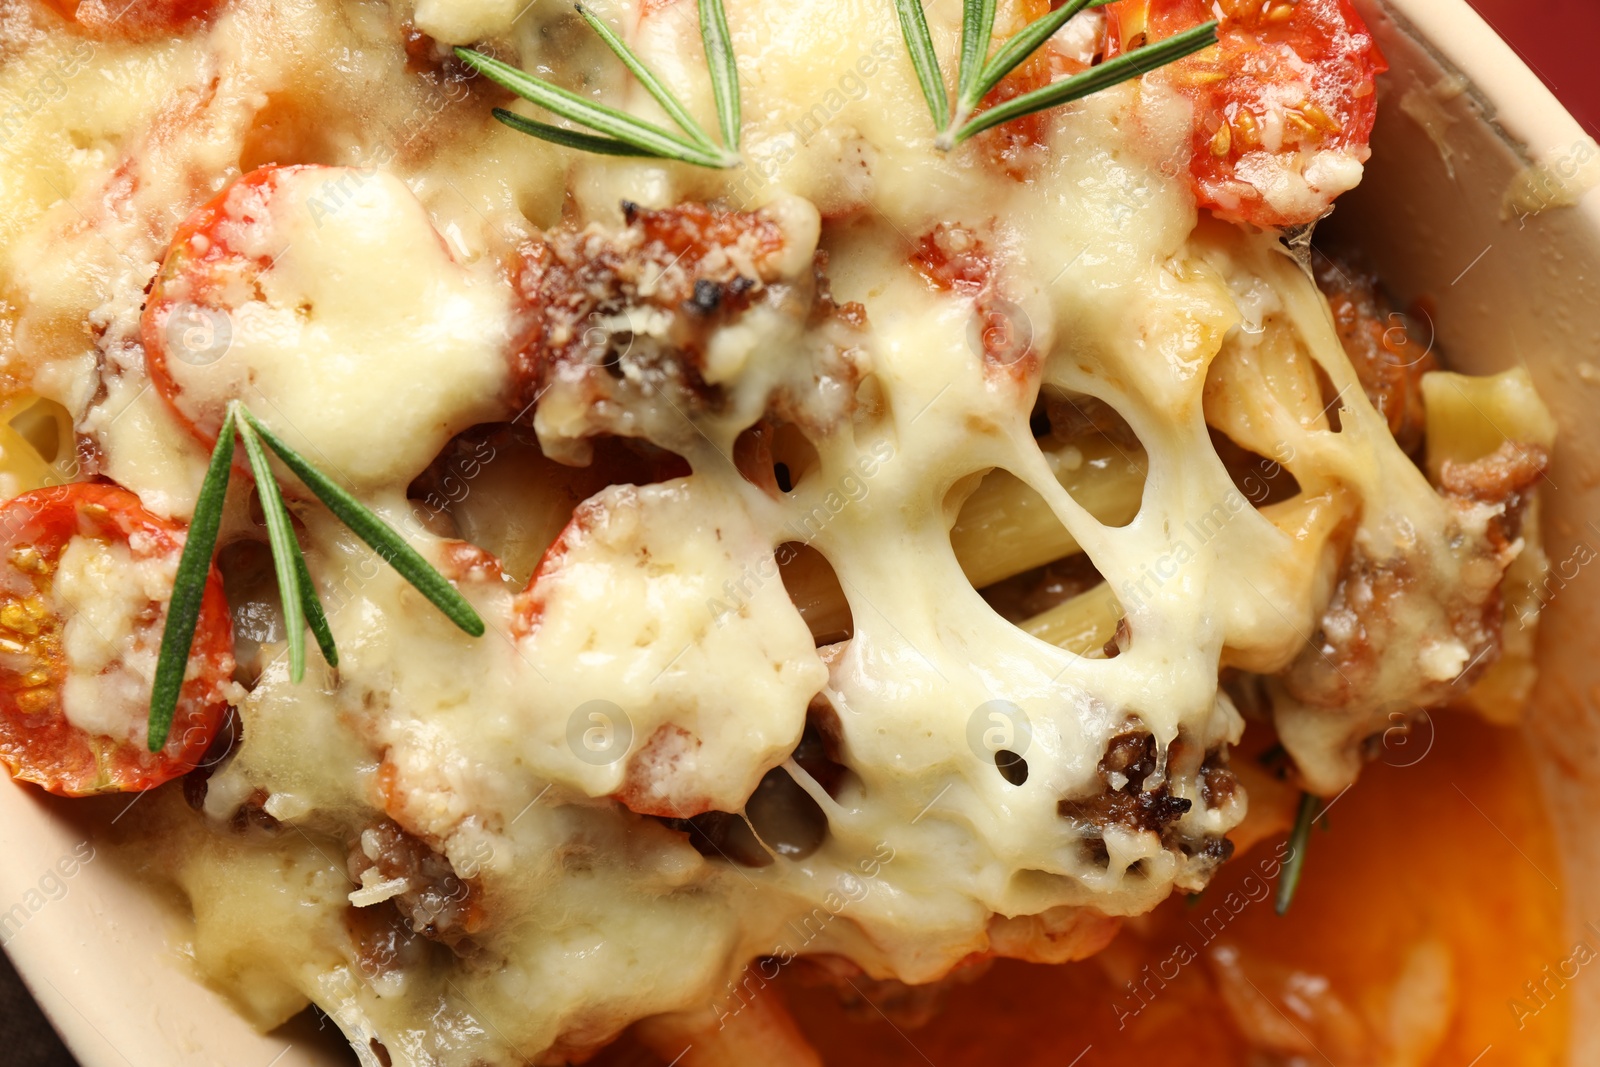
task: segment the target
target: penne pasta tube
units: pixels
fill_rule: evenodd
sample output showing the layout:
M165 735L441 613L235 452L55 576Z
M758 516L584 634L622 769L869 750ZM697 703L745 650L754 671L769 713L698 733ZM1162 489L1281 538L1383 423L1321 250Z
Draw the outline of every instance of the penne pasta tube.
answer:
M1038 493L1005 471L991 471L964 503L950 537L960 565L975 588L980 588L1079 552L1080 546ZM1121 448L1101 435L1090 435L1046 455L1064 488L1097 519L1111 525L1124 525L1136 515L1143 495L1145 453ZM821 554L805 546L783 546L778 555L786 588L818 641L837 640L850 632L850 612L836 576ZM1111 621L1112 630L1121 613L1119 607Z
M1101 584L1021 623L1021 628L1033 636L1079 655L1092 655L1100 652L1115 635L1118 623L1123 616L1123 608L1108 583Z
M1325 405L1315 362L1300 344L1292 327L1275 319L1267 323L1260 339L1250 346L1234 339L1225 344L1210 369L1204 391L1205 421L1244 448L1263 456L1272 456L1306 430L1329 430L1328 414L1334 405Z
M581 503L613 483L657 481L661 460L616 448L597 448L589 466L571 467L544 456L532 434L517 428L503 428L486 435L468 435L457 439L418 483L412 501L414 515L424 527L441 518L465 539L497 555L506 573L519 583L528 581Z
M1503 442L1510 441L1547 448L1553 447L1556 425L1525 369L1518 368L1494 376L1475 377L1444 371L1429 372L1421 379L1426 412L1426 467L1430 480L1438 484L1445 461L1470 462L1492 454Z
M852 631L852 615L838 578L828 561L816 550L803 544L788 543L779 547L776 553L782 579L793 601L819 645L838 641L848 637Z
M1318 494L1302 492L1292 498L1260 507L1260 513L1287 538L1287 550L1277 562L1291 578L1280 585L1280 599L1271 607L1265 628L1239 632L1222 653L1221 664L1255 673L1271 674L1284 669L1304 645L1303 634L1309 632L1331 597L1348 542L1350 521L1358 513L1359 501L1351 491L1336 485ZM1285 618L1297 621L1291 627L1278 626Z
M0 411L0 497L7 499L29 490L70 481L75 475L76 462L73 427L69 414L58 403L26 394L14 400Z
M992 471L966 501L951 532L952 545L966 575L975 587L981 588L1080 551L1080 546L1038 493L1005 471ZM1126 525L1137 514L1142 498L1147 459L1141 450L1126 450L1101 435L1091 435L1046 455L1062 486L1099 521L1114 526Z
M466 540L488 548L500 558L505 571L520 583L528 581L544 554L559 535L585 494L571 484L586 481L586 470L561 467L543 456L537 449L507 437L473 443L454 457L437 484L417 505L419 511L448 510Z
M1438 484L1446 462L1468 463L1490 455L1506 441L1546 448L1553 446L1556 425L1525 369L1519 368L1496 375L1480 378L1437 370L1422 377L1422 387L1426 409L1426 467L1431 481ZM1522 530L1524 548L1506 571L1502 582L1503 610L1501 655L1466 693L1463 702L1487 720L1503 724L1519 722L1537 676L1533 653L1538 621L1545 600L1550 596L1549 561L1542 547L1540 502L1536 494L1525 511Z

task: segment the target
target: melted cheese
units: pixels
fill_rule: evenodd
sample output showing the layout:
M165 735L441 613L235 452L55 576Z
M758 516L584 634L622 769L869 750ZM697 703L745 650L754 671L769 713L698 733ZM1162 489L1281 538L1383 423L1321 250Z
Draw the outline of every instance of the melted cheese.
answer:
M70 539L62 554L51 591L58 611L65 621L62 640L67 672L62 695L62 708L70 723L90 734L143 745L163 614L150 610L169 599L177 563L176 555L154 556L135 560L126 545L80 536Z
M454 261L405 183L381 171L311 168L290 173L272 184L263 206L258 190L234 186L213 229L190 237L186 251L200 257L216 242L244 261L268 266L224 275L224 310L204 309L203 337L187 348L168 319L168 368L187 403L221 403L240 396L296 447L362 488L407 483L423 470L455 432L507 414L511 293L494 275L476 278ZM390 435L383 448L372 448L373 429L381 426ZM163 291L180 302L188 294L180 280Z
M493 125L477 89L453 95L404 68L402 20L449 44L493 38L534 69L651 116L656 105L553 8L486 1L384 8L241 0L192 38L95 55L93 72L157 67L135 95L191 94L184 115L132 107L67 181L87 225L0 184L21 241L4 279L35 339L6 358L54 381L104 455L102 471L173 515L189 510L205 454L150 393L136 327L144 292L177 222L259 153L268 117L300 134L270 159L365 168L330 211L310 170L285 182L267 217L230 237L265 262L221 361L177 368L186 387L217 398L258 391L264 417L333 467L420 551L448 569L453 546L414 522L404 493L450 436L475 422L505 418L515 322L502 264L543 225L619 230L618 201L662 207L697 198L770 209L785 236L784 284L803 278L820 242L836 299L862 305L861 336L762 304L708 337L706 372L729 402L688 413L650 389L626 411L598 410L558 385L533 416L548 451L577 461L596 427L621 428L687 458L692 473L657 485L615 486L590 499L523 596L488 566L458 575L491 632L469 640L324 512L303 509L308 555L342 658L294 686L279 656L240 703L244 743L210 781L203 820L176 803L150 805L145 830L195 908L197 965L265 1027L315 1000L371 1064L376 1038L396 1064L561 1063L642 1018L680 1012L708 1027L729 1013L727 985L753 957L836 953L875 976L929 982L975 954L1081 956L1109 922L1205 884L1213 863L1193 847L1238 825L1246 798L1204 789L1198 760L1238 741L1244 721L1217 683L1224 665L1267 674L1289 668L1328 608L1346 529L1379 561L1426 548L1439 583L1470 565L1439 546L1482 535L1448 512L1365 399L1310 280L1270 236L1198 223L1192 195L1167 161L1189 149L1188 104L1154 84L1121 86L1049 114L1020 180L973 146L940 154L894 18L882 0L728 0L744 91L746 167L727 173L557 151ZM949 534L965 496L994 469L1026 484L1106 579L1130 634L1118 657L1084 657L1034 638L993 611L962 573ZM376 967L348 933L351 911L389 916L415 883L344 868L382 818L392 818L479 887L485 919L466 962L424 944ZM1098 398L1122 414L1149 456L1142 506L1127 526L1104 525L1065 488L1028 426L1041 387ZM828 820L826 840L812 853L748 868L699 854L681 832L642 816L740 810L763 775L783 764ZM1060 806L1103 791L1099 763L1130 724L1154 737L1157 783L1189 805L1169 833L1111 824L1098 855ZM1013 367L987 361L973 297L930 285L907 260L939 223L964 225L989 252L1012 326L1025 325L1032 351ZM595 3L703 121L713 115L692 3ZM761 492L734 465L740 436L783 390L813 398L809 438L818 458L789 493ZM827 558L848 601L854 636L822 655L777 574L778 546L799 539ZM1350 719L1292 707L1280 725L1309 779L1335 789L1353 774ZM1288 466L1304 494L1263 510L1243 499L1211 444L1207 419ZM814 697L832 706L846 779L831 796L789 757ZM1012 785L984 739L997 706L1028 777ZM1317 192L1349 187L1360 169L1329 158L1306 172ZM293 830L238 834L226 826L250 802ZM936 45L952 53L958 6L929 5ZM1339 430L1322 413L1313 364L1341 391ZM667 340L671 316L599 324ZM1449 675L1460 654L1445 642L1425 652L1431 674ZM142 179L113 198L119 161ZM59 327L72 317L98 325L95 339ZM228 536L259 536L235 508ZM1072 24L1058 44L1081 52L1083 27Z

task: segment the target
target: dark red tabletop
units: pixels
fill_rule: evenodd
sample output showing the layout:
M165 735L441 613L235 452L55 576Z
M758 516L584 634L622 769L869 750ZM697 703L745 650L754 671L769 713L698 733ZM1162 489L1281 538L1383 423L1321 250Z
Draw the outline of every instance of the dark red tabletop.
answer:
M1558 96L1591 135L1600 136L1600 75L1594 64L1594 48L1600 44L1600 0L1468 0Z

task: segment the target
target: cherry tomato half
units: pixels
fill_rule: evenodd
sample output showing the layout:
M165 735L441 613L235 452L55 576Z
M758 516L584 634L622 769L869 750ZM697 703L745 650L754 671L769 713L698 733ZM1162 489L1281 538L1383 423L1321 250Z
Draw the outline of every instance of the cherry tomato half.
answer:
M105 39L143 40L180 33L207 20L220 5L219 0L45 0L46 5L93 36Z
M231 622L218 571L210 571L188 669L167 744L156 754L148 750L146 728L152 673L165 622L165 600L144 596L152 575L175 565L184 541L184 527L147 512L133 493L113 485L78 483L30 491L0 506L0 759L15 777L65 796L146 790L188 772L203 758L228 709L223 687L233 673ZM73 576L80 602L71 602L60 588L62 558L76 542L76 550L99 564ZM85 582L121 593L85 597ZM122 581L136 572L142 585Z
M271 202L279 182L309 168L268 166L243 176L195 211L177 228L162 266L154 282L141 321L141 338L152 383L176 419L208 448L214 444L225 414L225 401L219 397L190 397L173 372L172 360L203 368L226 355L231 339L230 307L254 294L258 277L272 265L268 255L239 251L270 226Z
M1314 222L1360 178L1376 113L1375 77L1388 65L1350 0L1120 0L1108 7L1108 56L1182 32L1221 14L1219 45L1161 69L1152 76L1165 80L1194 104L1194 125L1190 168L1200 203L1222 217L1270 228Z

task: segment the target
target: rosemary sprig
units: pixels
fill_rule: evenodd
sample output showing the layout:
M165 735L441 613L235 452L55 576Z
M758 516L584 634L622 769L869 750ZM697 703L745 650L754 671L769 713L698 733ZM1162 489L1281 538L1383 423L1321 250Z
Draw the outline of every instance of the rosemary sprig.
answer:
M637 54L603 21L579 4L576 11L678 125L681 134L579 95L472 49L457 47L454 53L469 67L517 95L601 136L532 120L499 107L492 112L499 121L523 133L564 146L601 154L664 158L709 168L730 168L740 164L741 108L736 60L722 0L699 0L701 34L723 141L719 148L673 93L644 64Z
M1310 793L1303 793L1294 826L1289 839L1290 853L1284 864L1279 880L1275 897L1275 910L1280 916L1286 914L1291 904L1301 877L1310 834L1321 799Z
M166 744L181 692L217 540L237 436L244 442L265 515L288 635L291 679L298 684L304 673L304 630L309 626L326 661L332 666L339 664L333 636L266 454L269 447L328 509L467 634L482 637L486 625L462 595L393 529L269 430L237 400L229 404L200 492L177 570L152 689L148 725L149 751L159 752Z
M1025 26L985 62L995 19L995 0L964 0L961 48L955 100L950 101L920 0L895 0L903 35L915 72L939 132L934 144L945 152L983 131L1012 120L1073 101L1144 74L1215 44L1218 23L1214 20L1157 43L1142 46L1081 73L1030 92L975 115L984 97L1063 25L1083 10L1105 6L1113 0L1072 0Z

